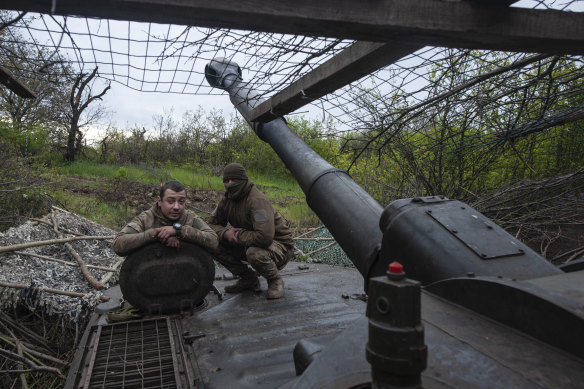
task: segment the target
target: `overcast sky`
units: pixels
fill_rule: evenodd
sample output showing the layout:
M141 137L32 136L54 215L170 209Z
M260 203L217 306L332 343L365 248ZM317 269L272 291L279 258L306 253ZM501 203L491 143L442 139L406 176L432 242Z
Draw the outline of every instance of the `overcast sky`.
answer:
M136 91L117 83L112 83L111 88L103 98L103 103L112 113L110 120L105 121L119 128L127 128L136 126L145 127L152 127L154 115L163 115L172 111L175 118L180 118L187 110L197 110L200 105L208 112L215 108L223 111L224 116L229 117L235 110L227 94L221 95L182 95L174 93L144 92Z

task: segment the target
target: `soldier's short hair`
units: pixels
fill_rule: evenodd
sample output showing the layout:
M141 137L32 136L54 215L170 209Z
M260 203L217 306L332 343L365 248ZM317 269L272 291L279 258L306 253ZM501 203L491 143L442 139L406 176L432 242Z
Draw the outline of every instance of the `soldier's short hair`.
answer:
M163 199L165 191L169 189L175 192L179 192L184 191L186 192L186 189L184 185L178 181L170 181L163 184L160 188L159 196L161 200L162 199Z

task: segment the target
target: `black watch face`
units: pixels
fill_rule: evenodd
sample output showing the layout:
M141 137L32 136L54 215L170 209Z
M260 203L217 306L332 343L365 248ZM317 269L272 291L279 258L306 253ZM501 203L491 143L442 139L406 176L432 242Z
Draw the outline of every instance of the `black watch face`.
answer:
M182 226L181 225L180 223L176 223L172 226L177 230L180 230Z

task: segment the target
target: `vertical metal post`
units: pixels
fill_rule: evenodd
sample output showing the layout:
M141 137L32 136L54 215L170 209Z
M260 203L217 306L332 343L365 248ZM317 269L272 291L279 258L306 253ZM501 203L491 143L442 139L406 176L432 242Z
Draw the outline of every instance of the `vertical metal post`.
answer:
M419 282L406 278L401 264L394 262L389 265L389 269L385 276L371 278L368 291L369 295L366 315L369 319L369 332L366 353L367 360L372 366L372 388L396 389L401 388L422 388L421 373L426 367L427 361L427 348L424 342L424 330L421 320L421 288Z

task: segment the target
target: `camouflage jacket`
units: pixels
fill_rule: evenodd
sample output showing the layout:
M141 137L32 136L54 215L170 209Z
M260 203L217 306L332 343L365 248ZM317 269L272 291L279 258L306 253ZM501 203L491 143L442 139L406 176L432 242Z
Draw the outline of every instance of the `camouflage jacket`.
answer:
M204 248L213 249L217 247L218 243L218 239L216 233L199 217L193 211L185 210L178 221L173 221L165 217L156 203L150 209L143 212L130 221L116 236L113 243L113 247L116 254L123 256L127 255L134 250L144 245L156 241L153 237L154 229L165 226L171 226L177 222L182 225L180 239L197 244Z
M223 235L231 227L227 227L228 222L232 227L242 228L237 235L238 241L246 247L251 246L267 248L274 240L292 249L293 245L292 232L288 221L274 208L265 195L256 188L251 180L248 180L241 194L235 198L229 198L226 194L220 202L208 221L211 228L217 233L220 241L225 241Z

